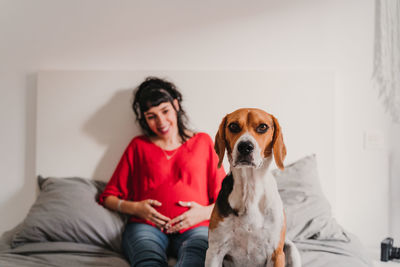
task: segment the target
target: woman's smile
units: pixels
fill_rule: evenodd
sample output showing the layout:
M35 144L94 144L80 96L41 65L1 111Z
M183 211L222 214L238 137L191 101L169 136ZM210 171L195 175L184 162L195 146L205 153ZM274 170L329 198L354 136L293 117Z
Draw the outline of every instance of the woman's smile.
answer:
M167 134L170 128L170 125L164 125L166 126L158 127L157 128L158 132L159 132L164 135L165 134Z

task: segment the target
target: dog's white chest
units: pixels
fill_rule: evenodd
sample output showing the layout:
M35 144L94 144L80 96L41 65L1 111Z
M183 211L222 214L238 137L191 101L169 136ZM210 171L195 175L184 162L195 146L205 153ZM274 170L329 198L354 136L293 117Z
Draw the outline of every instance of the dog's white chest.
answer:
M274 211L269 209L269 213L263 216L260 212L254 211L250 211L241 217L229 216L224 222L231 231L228 234L229 236L226 244L230 247L227 253L227 260L232 262L230 266L265 266L268 259L273 253L279 242L281 230L275 222L275 221L280 219L278 214L273 215ZM228 267L228 262L226 262Z
M246 175L242 175L240 179L235 179L232 191L228 198L229 204L233 209L237 211L237 215L233 214L226 217L220 223L218 228L211 231L209 237L210 245L224 246L223 250L226 252L225 262L224 266L265 266L268 260L274 252L281 240L281 236L284 217L282 204L274 178L270 177L261 177Z

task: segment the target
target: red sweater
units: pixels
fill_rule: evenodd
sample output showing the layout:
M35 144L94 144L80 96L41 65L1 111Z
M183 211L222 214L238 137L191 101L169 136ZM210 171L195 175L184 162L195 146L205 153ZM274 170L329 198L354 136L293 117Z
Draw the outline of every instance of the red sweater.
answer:
M194 201L204 206L210 205L215 202L218 195L225 172L223 168L217 169L218 158L213 147L213 143L210 137L204 133L197 133L174 151L164 151L159 147L153 143L145 136L140 136L133 138L124 153L111 178L99 199L100 204L103 204L105 197L112 195L124 200L139 201L149 199L155 199L163 204L159 207L153 206L160 213L172 219L186 211L189 208L179 206L178 201ZM142 222L155 226L150 222L131 215L129 222ZM203 226L208 226L209 220L200 223L192 227ZM173 156L168 160L165 153Z

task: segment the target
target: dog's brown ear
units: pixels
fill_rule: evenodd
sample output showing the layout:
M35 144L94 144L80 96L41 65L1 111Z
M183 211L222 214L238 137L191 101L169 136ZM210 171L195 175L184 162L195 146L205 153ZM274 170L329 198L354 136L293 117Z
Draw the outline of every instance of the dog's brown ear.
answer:
M273 116L271 114L274 124L274 133L272 143L274 156L275 162L279 169L283 170L284 168L283 162L286 156L286 147L284 143L281 129L277 119Z
M227 118L227 116L225 116L220 124L219 129L215 137L215 143L214 148L219 158L218 167L219 168L221 167L223 160L225 152L226 143L225 138L225 130Z

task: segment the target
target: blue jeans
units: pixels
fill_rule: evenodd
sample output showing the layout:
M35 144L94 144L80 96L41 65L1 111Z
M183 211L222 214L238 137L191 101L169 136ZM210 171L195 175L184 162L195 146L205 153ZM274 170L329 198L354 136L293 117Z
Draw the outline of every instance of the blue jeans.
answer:
M168 266L167 259L167 255L171 255L177 257L177 262L176 267L189 267L204 266L206 251L208 247L208 227L198 227L188 230L181 234L166 234L154 227L146 224L138 223L128 223L125 229L122 240L122 248L132 267L143 266Z

